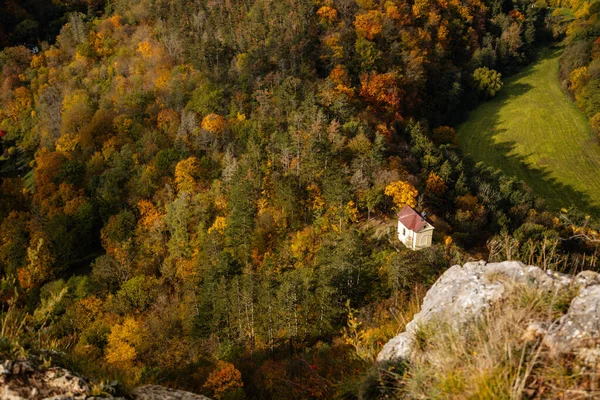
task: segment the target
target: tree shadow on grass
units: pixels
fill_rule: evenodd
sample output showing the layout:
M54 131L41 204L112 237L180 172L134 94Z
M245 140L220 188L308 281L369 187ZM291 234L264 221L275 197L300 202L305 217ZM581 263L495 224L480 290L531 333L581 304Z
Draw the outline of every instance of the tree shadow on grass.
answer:
M501 91L498 95L499 98L505 101L509 100L515 97L518 97L526 93L534 87L530 84L522 83L516 83L511 85L511 89L510 93L507 91Z
M515 82L502 89L494 100L497 104L493 112L486 117L490 119L489 125L495 127L477 133L479 141L483 142L483 146L493 149L493 156L484 160L484 156L476 157L471 154L464 154L472 163L481 162L485 165L502 170L507 176L514 176L525 183L527 187L531 189L534 195L545 200L548 209L557 210L564 207L568 208L572 206L600 218L600 208L592 204L592 200L588 194L577 189L573 186L560 181L551 176L551 170L543 165L549 161L543 159L535 166L528 160L532 153L524 154L519 154L516 150L518 143L514 141L503 141L499 143L494 139L507 130L500 128L501 124L499 112L509 102L533 89L532 84ZM518 80L533 73L537 63L529 66L510 79ZM539 60L557 56L555 51L547 50L541 50Z
M564 207L569 208L572 206L600 218L600 208L593 205L589 195L579 190L572 186L559 181L554 177L551 176L551 170L545 167L536 167L527 161L531 154L516 154L514 150L517 146L517 142L513 141L507 141L499 143L494 143L493 138L498 132L491 131L484 136L496 153L501 157L503 165L498 165L495 162L489 163L482 162L486 165L503 170L506 175L515 176L520 180L532 191L534 195L543 199L548 209L556 211ZM518 170L517 174L511 173Z

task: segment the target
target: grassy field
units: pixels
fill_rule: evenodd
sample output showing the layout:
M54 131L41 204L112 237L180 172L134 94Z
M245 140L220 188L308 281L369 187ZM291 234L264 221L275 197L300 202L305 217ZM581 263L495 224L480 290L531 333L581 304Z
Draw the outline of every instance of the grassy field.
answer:
M600 145L591 132L586 118L561 90L558 78L558 67L559 49L542 49L537 61L520 73L505 80L503 88L495 98L482 104L470 114L468 120L458 127L460 148L472 159L503 170L507 174L517 176L528 184L537 195L545 199L549 208L556 209L573 205L595 215L600 215Z

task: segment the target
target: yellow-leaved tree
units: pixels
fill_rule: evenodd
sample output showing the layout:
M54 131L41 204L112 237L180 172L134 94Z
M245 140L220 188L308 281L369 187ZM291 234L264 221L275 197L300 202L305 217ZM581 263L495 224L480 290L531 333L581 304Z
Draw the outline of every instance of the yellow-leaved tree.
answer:
M129 367L135 360L137 356L136 347L140 345L142 341L140 324L133 317L127 317L122 324L118 324L114 325L108 338L108 343L106 349L106 359L108 363L118 366L125 367Z
M216 232L223 235L227 227L227 220L225 217L221 216L217 216L212 226L208 229L208 233Z
M410 183L399 180L391 183L385 187L385 194L392 197L395 207L399 210L406 205L408 205L412 207L416 206L416 198L419 193L417 189L412 185Z
M176 166L175 171L175 183L176 183L178 192L183 192L194 193L196 185L196 179L200 172L200 164L197 158L192 156L179 162Z

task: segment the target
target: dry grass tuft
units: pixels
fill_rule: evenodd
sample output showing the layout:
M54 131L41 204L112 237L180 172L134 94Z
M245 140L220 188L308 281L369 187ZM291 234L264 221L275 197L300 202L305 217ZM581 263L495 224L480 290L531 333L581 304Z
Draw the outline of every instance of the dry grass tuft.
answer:
M558 289L555 293L521 284L505 282L507 293L506 300L490 308L479 321L474 322L461 332L452 329L450 325L440 320L420 327L416 337L418 345L415 357L404 374L395 377L393 385L396 389L396 397L406 399L588 399L600 397L597 387L598 371L587 371L572 357L557 357L542 343L544 326L548 326L567 311L569 303L577 292L572 288Z

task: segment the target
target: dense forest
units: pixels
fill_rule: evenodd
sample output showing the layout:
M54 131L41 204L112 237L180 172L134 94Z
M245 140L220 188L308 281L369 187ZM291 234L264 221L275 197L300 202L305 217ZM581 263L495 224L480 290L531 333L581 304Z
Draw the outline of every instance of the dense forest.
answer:
M363 375L384 343L401 329L424 291L450 264L470 259L516 259L554 269L569 271L596 267L598 234L584 209L551 210L520 181L462 157L456 145L455 125L470 107L495 95L502 88L502 75L511 74L535 58L537 46L565 42L560 78L596 129L599 122L600 3L484 0L116 0L108 2L52 2L52 13L46 13L34 2L5 2L0 29L0 140L0 300L3 310L0 349L5 355L54 349L66 363L99 380L116 378L124 385L155 383L186 389L220 399L366 398L361 389ZM407 203L426 213L435 223L434 246L417 253L404 248L395 235L395 212Z
M552 15L556 20L571 21L566 30L566 48L561 58L560 71L560 77L563 87L570 93L577 104L590 120L591 129L600 137L600 61L598 57L600 53L600 25L598 19L600 15L600 2L578 4L575 8L557 8Z

